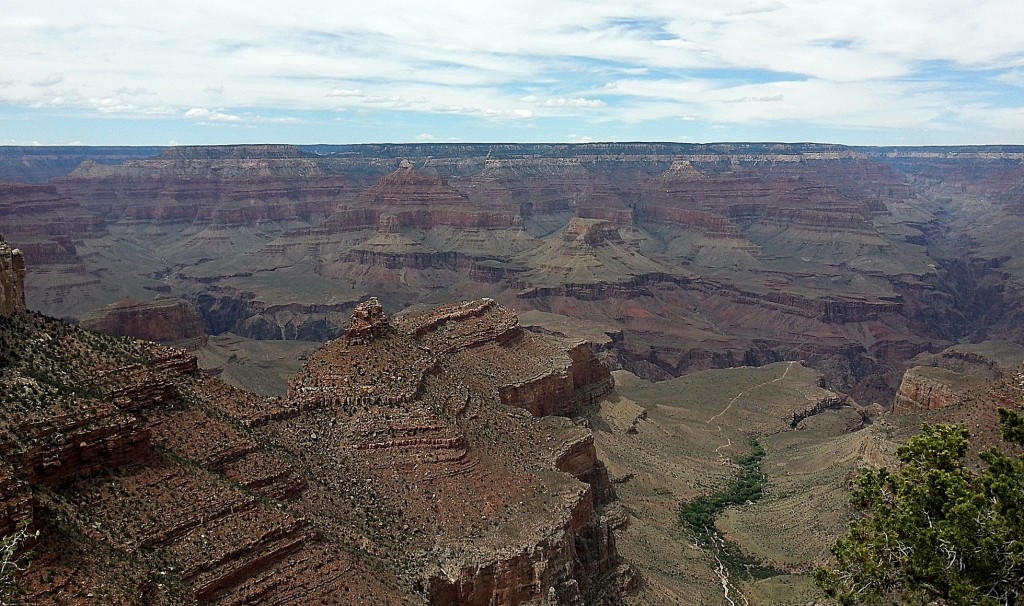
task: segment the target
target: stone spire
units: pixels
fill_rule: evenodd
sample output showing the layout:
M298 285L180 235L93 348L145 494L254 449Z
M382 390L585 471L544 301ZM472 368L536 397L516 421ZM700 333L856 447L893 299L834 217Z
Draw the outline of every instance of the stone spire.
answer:
M20 249L12 249L0 236L0 315L9 316L26 310L24 279L26 272L24 257Z
M345 336L348 343L354 345L367 343L387 332L390 327L382 306L376 297L372 297L366 301L356 306L351 317L350 324Z

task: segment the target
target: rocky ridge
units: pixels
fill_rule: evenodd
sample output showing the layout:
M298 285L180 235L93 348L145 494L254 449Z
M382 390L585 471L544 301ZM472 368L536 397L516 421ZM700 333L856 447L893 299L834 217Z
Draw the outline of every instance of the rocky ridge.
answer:
M260 398L201 374L192 355L157 344L101 335L20 310L0 318L0 381L3 385L0 424L0 526L9 530L20 520L32 518L41 531L35 564L22 582L27 597L40 604L76 603L93 598L107 602L160 604L339 603L519 604L528 603L618 604L634 576L616 553L612 524L602 511L615 496L589 431L551 413L572 415L612 388L612 378L584 343L524 332L512 312L489 299L422 310L390 319L373 299L356 308L348 333L313 355L285 398ZM508 391L508 387L530 390L529 398Z

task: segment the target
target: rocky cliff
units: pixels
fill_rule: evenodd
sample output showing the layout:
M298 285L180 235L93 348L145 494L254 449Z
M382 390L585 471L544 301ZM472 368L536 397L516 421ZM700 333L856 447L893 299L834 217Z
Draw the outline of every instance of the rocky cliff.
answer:
M914 412L952 407L978 399L987 381L938 367L917 366L910 369L905 373L894 401L893 414L906 414Z
M158 299L150 301L139 301L128 299L107 307L82 321L80 325L85 328L116 336L129 336L139 339L192 348L202 347L206 340L203 319L194 305L185 300L169 298Z
M922 424L962 424L970 433L970 458L973 464L981 465L980 454L991 448L1005 449L1008 445L1001 437L999 408L1020 410L1024 399L1024 368L1016 363L1015 368L994 374L974 365L980 356L972 355L972 367L962 367L955 371L939 366L915 366L905 373L891 413L882 417L882 426L901 441L920 432ZM987 352L986 359L994 352L1007 353L1004 348L993 348L989 343L963 347ZM943 355L939 355L932 361L941 363Z

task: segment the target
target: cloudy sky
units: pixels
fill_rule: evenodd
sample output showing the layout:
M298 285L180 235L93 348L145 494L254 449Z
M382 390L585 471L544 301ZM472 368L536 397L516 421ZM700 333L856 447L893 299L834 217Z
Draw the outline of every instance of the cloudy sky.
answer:
M579 0L318 1L288 2L157 0L5 0L0 11L0 144L208 144L254 142L329 143L448 141L808 141L883 145L1024 143L1024 0Z

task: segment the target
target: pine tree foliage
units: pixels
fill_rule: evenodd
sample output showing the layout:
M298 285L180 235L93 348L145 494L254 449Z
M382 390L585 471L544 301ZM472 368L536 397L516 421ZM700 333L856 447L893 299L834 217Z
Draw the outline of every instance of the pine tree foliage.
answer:
M852 501L860 515L831 549L835 566L816 570L815 582L842 605L865 604L1024 605L1024 458L994 448L980 455L986 466L978 473L965 463L969 448L968 432L963 425L924 425L922 434L911 439L896 452L901 464L897 471L883 469L864 471L858 479ZM1024 419L1019 412L1000 409L1000 426L1004 440L1024 447Z

